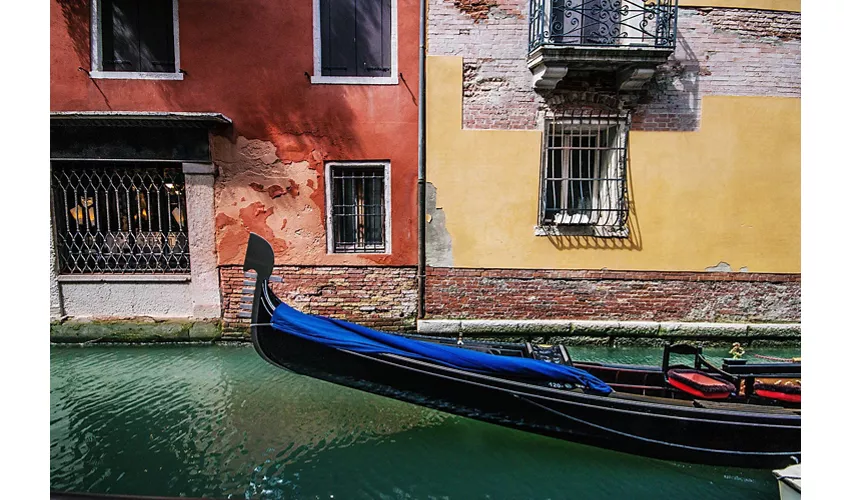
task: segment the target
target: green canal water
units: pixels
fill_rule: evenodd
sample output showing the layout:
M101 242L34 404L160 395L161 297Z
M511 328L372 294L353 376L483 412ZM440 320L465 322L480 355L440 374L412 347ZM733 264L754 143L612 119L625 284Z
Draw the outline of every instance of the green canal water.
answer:
M543 437L462 418L292 374L266 364L249 345L51 347L51 489L119 494L229 498L310 499L677 499L778 499L778 490L770 471L706 466L649 459ZM572 348L573 359L653 364L660 363L660 349L634 348ZM759 353L778 356L800 355L798 350L764 348ZM725 349L708 350L709 356L723 357Z

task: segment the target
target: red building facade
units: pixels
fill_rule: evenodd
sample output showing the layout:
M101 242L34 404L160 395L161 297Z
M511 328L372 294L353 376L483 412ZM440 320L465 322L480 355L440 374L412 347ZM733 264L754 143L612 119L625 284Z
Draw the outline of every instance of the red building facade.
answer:
M105 316L105 308L86 303L95 284L113 295L129 291L123 300L101 299L119 316L224 318L224 332L245 326L238 316L243 286L241 264L249 232L258 233L273 243L283 279L281 294L303 310L347 318L387 329L414 328L416 313L416 238L418 1L378 0L364 8L351 2L301 1L163 0L149 4L135 0L51 0L51 132L54 269L52 316ZM188 266L153 263L157 259L174 260L173 227L183 228L188 238ZM147 167L182 172L186 185L183 191L166 182L139 180ZM185 292L193 296L192 304L155 303ZM141 245L140 231L157 234L157 244ZM210 289L214 281L219 304ZM120 174L130 163L135 170Z

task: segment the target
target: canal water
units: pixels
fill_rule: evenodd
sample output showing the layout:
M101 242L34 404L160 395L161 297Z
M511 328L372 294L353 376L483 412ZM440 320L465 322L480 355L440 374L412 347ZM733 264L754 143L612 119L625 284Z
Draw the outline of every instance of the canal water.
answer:
M152 346L51 346L51 490L121 494L230 498L299 499L735 499L778 499L778 489L770 471L696 465L651 459L570 443L462 418L319 381L274 368L259 357L250 345ZM660 349L634 348L572 348L573 359L660 364ZM761 349L759 353L776 356L799 356L799 349ZM723 357L725 350L707 350L709 356Z

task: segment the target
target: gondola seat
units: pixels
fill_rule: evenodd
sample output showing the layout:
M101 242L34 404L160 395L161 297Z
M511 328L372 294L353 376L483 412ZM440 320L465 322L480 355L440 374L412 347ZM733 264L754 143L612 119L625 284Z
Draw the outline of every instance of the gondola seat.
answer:
M793 403L801 403L801 386L793 384L765 383L760 381L756 381L753 387L753 393L757 396L764 398Z
M668 383L675 388L692 396L704 399L727 399L735 390L735 386L727 381L714 377L700 370L688 369L669 369L666 374Z

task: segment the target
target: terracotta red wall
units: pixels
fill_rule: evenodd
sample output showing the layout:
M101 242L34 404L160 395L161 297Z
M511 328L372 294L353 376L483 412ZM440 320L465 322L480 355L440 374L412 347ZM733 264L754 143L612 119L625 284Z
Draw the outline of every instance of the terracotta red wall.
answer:
M233 120L233 129L227 137L213 137L213 157L220 173L216 181L217 240L220 264L240 263L249 231L259 232L272 241L280 264L337 265L410 265L416 263L416 218L418 35L418 1L398 0L399 85L312 85L308 75L313 73L313 44L312 0L179 0L180 60L185 73L183 81L93 80L79 67L90 70L90 12L87 0L51 0L51 111L176 111L221 112ZM392 256L327 255L324 228L324 162L336 160L390 160L392 172Z

